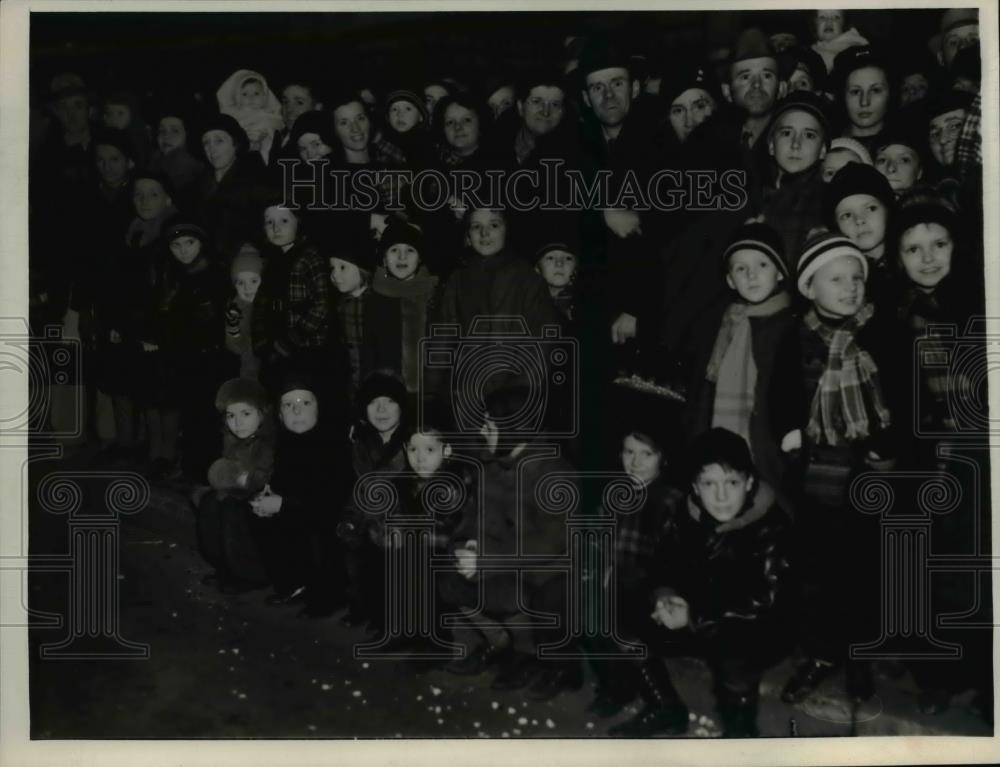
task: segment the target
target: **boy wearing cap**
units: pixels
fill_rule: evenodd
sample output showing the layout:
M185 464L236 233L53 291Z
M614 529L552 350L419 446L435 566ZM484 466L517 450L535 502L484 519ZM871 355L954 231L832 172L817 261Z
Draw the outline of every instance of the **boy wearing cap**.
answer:
M885 176L897 198L917 185L923 175L922 149L927 144L918 137L914 130L904 126L912 125L916 115L902 112L896 127L891 126L883 133L875 145L874 167Z
M872 627L879 542L877 523L852 509L847 492L853 478L859 471L891 469L894 450L891 415L883 384L900 366L894 357L894 339L887 322L877 318L875 306L865 299L869 262L856 244L844 236L820 230L807 241L798 260L797 281L799 292L813 304L804 316L798 340L802 370L797 379L803 382L799 423L804 425L781 436L781 450L801 458L804 476L797 520L798 538L793 565L800 571L800 642L808 657L785 686L781 697L788 703L798 703L847 660L849 643L866 641ZM847 692L855 701L867 700L875 692L869 664L855 660L847 665Z

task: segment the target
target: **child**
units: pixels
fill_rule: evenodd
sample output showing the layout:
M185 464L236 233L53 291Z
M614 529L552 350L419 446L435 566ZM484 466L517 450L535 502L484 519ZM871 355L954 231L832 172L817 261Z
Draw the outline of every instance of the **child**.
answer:
M215 401L216 409L224 415L225 430L222 456L209 467L208 480L213 492L207 492L200 498L198 518L198 536L200 549L207 562L216 568L216 574L205 580L219 584L224 592L236 593L265 585L267 579L260 553L249 528L251 512L248 500L265 488L271 476L274 459L274 429L267 392L256 382L238 378L228 380L219 388Z
M847 28L846 11L833 9L822 9L814 11L813 26L816 39L811 48L822 57L828 72L833 71L835 56L849 47L868 45L868 41L853 27Z
M342 244L334 250L329 260L330 280L337 292L334 306L340 337L347 349L350 390L352 394L358 392L363 378L375 369L372 365L373 357L381 356L370 353L370 342L373 332L368 326L369 322L384 316L383 312L373 311L372 304L377 309L389 302L370 290L373 271L370 254L370 245L360 240L354 245Z
M778 448L777 437L794 428L785 400L785 389L791 384L797 366L793 351L788 351L787 338L795 333L795 324L788 287L789 274L781 240L775 231L765 223L751 221L737 229L722 256L726 285L737 294L720 316L713 314L709 323L710 331L699 346L703 351L695 366L696 376L689 389L693 394L691 436L700 434L710 427L723 427L747 439L759 475L781 493L785 488L785 462ZM790 505L785 499L783 505L790 510Z
M143 120L134 96L130 93L123 91L117 91L108 96L105 100L103 110L103 123L105 127L126 131L130 137L135 154L135 158L140 166L144 166L150 158L151 145L149 128Z
M922 149L925 145L924 141L918 139L913 130L907 128L917 116L910 110L901 112L897 127L885 130L875 146L874 167L886 177L896 198L909 191L918 184L923 175Z
M849 237L864 254L868 273L866 295L877 306L887 306L892 299L891 259L885 258L887 233L895 198L888 180L876 169L867 165L849 164L840 170L825 190L826 219L829 227Z
M230 266L230 276L233 292L227 304L225 312L225 344L228 351L239 357L239 377L258 381L260 366L260 360L255 353L255 346L261 346L261 339L256 339L253 329L260 326L261 320L254 317L254 302L261 284L264 263L259 251L253 244L248 242L243 244Z
M431 161L431 152L429 134L429 125L430 119L423 99L411 90L400 89L389 93L384 102L385 106L383 140L395 146L401 155L400 164L408 167L423 168Z
M714 428L697 438L691 449L690 488L686 504L667 520L666 528L651 564L653 571L642 590L654 612L642 622L641 635L650 649L650 657L639 665L641 694L647 706L635 717L611 729L609 734L633 737L660 734L682 735L688 728L688 709L673 685L661 657L692 654L708 660L725 737L753 737L759 735L756 723L760 681L764 670L781 655L781 596L784 584L787 518L776 505L754 504L759 480L745 440L723 428Z
M338 574L335 530L342 506L350 492L352 475L347 466L346 441L336 439L337 429L326 427L319 421L320 407L314 385L307 378L289 374L279 388L279 417L282 427L277 434L274 467L269 483L250 500L254 535L261 549L275 592L267 601L276 606L304 600L303 616L317 618L330 615L340 604L339 592L344 586L344 575Z
M812 304L803 319L799 339L803 383L800 421L804 426L781 436L782 451L801 453L804 475L795 553L800 577L801 644L809 657L784 687L782 699L792 704L802 701L824 679L846 661L849 643L871 639L873 600L877 603L878 522L851 509L847 491L855 474L866 469L885 470L891 467L895 449L885 391L897 391L888 385L903 363L895 358L899 345L865 293L870 263L855 243L843 236L821 231L811 237L798 258L797 288ZM847 694L856 701L868 700L875 692L869 664L857 661L847 664ZM883 179L874 169L852 165L840 172L862 167ZM796 402L790 399L787 407L798 410Z
M542 246L536 253L536 270L546 283L551 299L566 322L574 322L575 284L577 273L577 249L566 242L550 242Z
M392 352L392 358L373 360L372 368L390 368L402 376L411 400L415 400L419 392L421 374L420 341L428 335L428 322L433 310L438 289L438 278L429 273L421 258L421 252L424 248L422 231L415 225L399 217L391 217L382 235L378 245L382 263L375 274L372 288L374 293L391 300L391 313L380 309L365 326L366 331L381 331L380 335L391 336L398 341L391 350L385 342L369 342L370 349L385 348L387 352ZM386 321L378 322L381 316Z
M247 134L250 144L250 150L258 152L266 165L269 159L269 154L275 131L281 130L285 127L279 100L269 89L263 76L251 70L238 70L221 85L216 94L220 112L235 118Z
M861 143L850 137L837 137L831 141L829 150L823 158L822 165L823 171L822 175L824 183L829 183L840 169L851 162L869 165L873 164L871 157L867 149Z
M175 107L165 109L157 122L156 146L150 158L150 167L166 174L170 179L176 193L179 197L178 208L186 212L191 210L197 189L202 182L207 171L206 164L192 154L188 145L188 121L180 108Z

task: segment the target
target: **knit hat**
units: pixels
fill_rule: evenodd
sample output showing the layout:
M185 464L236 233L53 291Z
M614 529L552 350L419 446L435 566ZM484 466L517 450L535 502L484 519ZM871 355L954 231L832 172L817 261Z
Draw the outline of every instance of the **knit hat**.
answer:
M860 249L848 238L842 235L823 230L808 238L804 246L797 265L797 288L805 296L808 284L814 274L823 266L841 256L853 256L861 262L864 277L867 281L868 271L868 263Z
M859 194L867 194L879 200L888 208L892 208L895 197L887 178L872 166L855 163L848 163L839 170L824 190L824 208L827 221L835 227L835 214L837 205L848 196Z
M200 134L203 138L206 133L215 130L220 130L230 135L236 148L237 155L241 155L247 152L249 148L249 140L245 131L234 117L226 114L215 113L202 125Z
M226 408L235 403L242 403L250 405L263 412L269 410L270 401L267 393L263 386L255 380L244 378L234 378L228 380L221 385L216 395L215 406L219 412L225 412Z
M249 272L261 275L263 270L264 262L262 257L258 248L251 243L248 242L241 245L237 255L233 258L230 268L230 273L232 278L243 272Z
M742 31L735 44L730 59L731 64L750 59L769 57L778 60L774 48L766 34L759 27L752 27Z
M387 397L397 403L402 409L408 400L405 385L399 377L390 371L374 371L365 378L360 385L356 401L363 413L369 404L378 397Z
M787 81L800 67L805 69L810 76L815 90L822 91L826 90L828 75L825 63L820 55L810 47L800 46L795 46L784 51L778 55L779 71L780 80Z
M898 254L900 239L905 232L917 225L934 223L944 227L954 239L959 235L958 219L954 210L949 207L943 200L922 196L910 204L904 204L896 213L893 218L889 241L892 245L892 253Z
M579 252L569 240L571 238L563 238L563 239L550 241L541 246L535 253L535 261L536 263L549 253L555 251L561 251L575 255Z
M210 239L206 231L199 225L189 217L182 214L173 217L166 222L162 231L164 241L168 243L182 236L190 236L199 239L203 244L208 243Z
M941 92L927 101L925 116L927 121L946 113L957 110L968 110L974 99L973 95L963 91L946 90Z
M729 258L739 250L750 250L761 253L771 260L782 275L787 279L790 275L783 255L784 247L781 237L773 228L764 222L754 221L744 224L736 230L723 254L722 260L724 268L728 266Z
M891 70L887 62L879 53L869 46L852 46L838 53L834 60L834 65L831 77L832 90L838 94L842 93L848 77L852 72L869 67L875 67L883 70L891 81Z
M149 179L156 181L163 189L166 195L173 199L174 193L174 187L169 177L163 172L146 167L136 170L133 175L132 179L133 189L136 182L140 180Z
M791 111L799 111L806 112L814 116L823 130L824 144L829 145L831 138L830 120L827 111L827 102L823 97L809 91L798 90L789 94L778 102L775 106L767 132L767 136L769 141L781 115Z
M404 101L413 105L421 116L424 123L428 123L429 117L424 100L411 90L403 89L397 89L387 95L384 101L386 121L388 118L389 112L393 103L400 101Z
M93 146L104 145L112 146L117 149L129 160L135 160L135 149L129 133L122 129L104 127L96 131L93 141Z
M393 245L402 243L410 245L420 253L423 243L423 233L419 227L403 218L398 216L391 216L388 221L379 241L378 249L380 256L384 256L388 249Z
M329 251L329 260L338 259L355 265L358 269L371 273L375 270L373 247L370 243L363 242L349 243L336 243Z
M704 432L694 440L688 451L689 480L694 483L705 467L717 464L754 478L757 474L747 441L736 433L720 427L714 427Z
M307 373L293 368L286 371L275 391L278 400L285 394L289 392L299 390L311 392L315 397L317 394L317 384L313 377Z
M335 134L331 114L323 111L311 110L300 115L295 121L289 139L290 143L298 153L298 141L304 135L310 133L318 135L323 143L332 148L338 147L338 140Z
M834 151L838 149L846 149L855 153L860 159L863 164L871 166L873 163L872 158L868 150L862 143L851 137L836 137L830 142L829 151Z
M708 65L699 63L685 66L682 62L680 66L667 68L663 75L659 94L663 104L668 109L675 99L688 90L696 88L706 91L719 103L722 99L720 89L712 70Z

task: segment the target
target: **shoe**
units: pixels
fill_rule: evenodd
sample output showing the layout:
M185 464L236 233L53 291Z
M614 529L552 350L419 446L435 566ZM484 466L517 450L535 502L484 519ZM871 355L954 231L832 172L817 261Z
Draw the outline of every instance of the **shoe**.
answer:
M462 676L476 676L499 664L506 665L513 661L514 651L510 645L496 646L487 644L478 647L467 653L464 658L449 661L444 667L446 671L452 674Z
M595 698L586 708L586 712L597 716L601 718L609 718L618 714L634 699L630 696L627 700L620 696L617 697L606 691L599 690Z
M785 703L796 704L804 700L818 687L821 682L837 670L835 665L818 659L810 659L798 667L795 673L785 686L781 694L781 698Z
M858 704L869 700L876 694L871 662L867 661L849 661L845 670L845 687L848 697Z
M518 690L529 686L539 673L539 667L535 658L525 653L513 653L509 662L502 666L490 685L493 690L499 691Z
M536 701L544 701L555 697L564 691L579 690L582 686L583 681L582 672L578 663L567 664L559 663L549 666L543 666L542 670L525 692L525 698Z
M922 689L918 698L918 706L920 713L928 715L938 715L947 710L950 706L951 695L949 691L938 688Z
M299 586L287 592L276 592L269 595L265 598L265 603L276 606L280 606L299 603L305 599L305 586Z
M681 735L687 732L689 721L689 712L673 685L668 671L659 659L649 658L640 664L640 692L646 703L645 708L632 718L609 729L609 735L624 737L647 737L653 735Z

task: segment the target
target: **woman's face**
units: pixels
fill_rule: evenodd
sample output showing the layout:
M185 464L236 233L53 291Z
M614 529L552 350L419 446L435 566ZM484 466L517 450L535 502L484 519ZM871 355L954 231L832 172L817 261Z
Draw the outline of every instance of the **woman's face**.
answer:
M669 117L671 125L679 141L684 142L692 131L713 113L716 107L715 99L706 91L700 88L692 88L686 90L674 99L669 110Z
M133 194L133 201L137 216L143 220L151 220L161 215L171 203L171 199L166 193L161 184L156 179L139 178L135 184Z
M339 139L346 150L356 152L363 152L367 150L370 136L370 121L361 102L355 101L339 106L334 112L334 127Z
M443 126L445 138L450 147L461 156L468 156L475 152L478 147L480 126L477 114L472 110L458 104L450 104L443 114Z
M173 150L183 147L186 141L186 130L183 122L179 117L168 116L161 119L158 127L157 138L157 144L160 151L165 154Z
M845 99L849 120L856 129L878 129L885 119L889 102L889 87L886 73L879 67L864 67L849 74L845 88Z
M322 138L317 133L304 133L299 138L297 144L300 158L305 161L319 159L327 156L332 152L332 148L323 142Z
M221 130L211 130L202 135L202 146L209 164L217 171L227 170L235 162L236 152L236 146L230 134Z

